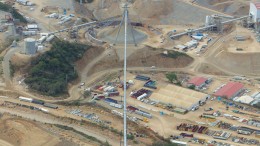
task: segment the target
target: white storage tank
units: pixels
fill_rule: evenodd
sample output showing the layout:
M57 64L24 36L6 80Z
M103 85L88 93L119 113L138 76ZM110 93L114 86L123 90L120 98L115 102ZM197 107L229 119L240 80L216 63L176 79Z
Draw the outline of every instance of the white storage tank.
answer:
M33 38L28 38L24 39L25 44L24 45L25 50L25 54L31 55L36 53L37 50L36 45L36 40Z
M259 22L260 16L260 2L251 2L250 5L249 15L253 16L252 17L253 22Z

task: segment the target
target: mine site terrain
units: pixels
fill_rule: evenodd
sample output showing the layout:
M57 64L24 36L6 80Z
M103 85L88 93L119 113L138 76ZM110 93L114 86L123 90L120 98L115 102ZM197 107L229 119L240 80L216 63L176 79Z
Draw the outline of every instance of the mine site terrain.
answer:
M127 145L138 146L169 146L182 145L197 146L201 145L212 146L237 146L260 145L260 28L259 24L260 14L260 1L256 0L43 0L2 0L0 4L0 62L0 146L121 146L127 141ZM126 116L127 129L124 129L124 113ZM126 68L124 73L124 64Z

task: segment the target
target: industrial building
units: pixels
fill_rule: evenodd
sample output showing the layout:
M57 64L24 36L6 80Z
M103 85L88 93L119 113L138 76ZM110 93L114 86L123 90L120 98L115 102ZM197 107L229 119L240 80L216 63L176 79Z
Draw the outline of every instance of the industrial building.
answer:
M208 79L203 77L196 77L192 78L190 81L189 79L188 86L194 85L196 87L194 88L198 90L204 87L207 83L206 83Z
M246 104L249 104L254 101L254 98L250 97L252 96L244 95L246 96L236 97L234 98L233 101Z
M260 92L257 92L251 95L251 97L255 99L254 100L251 104L252 105L259 104L260 102Z
M190 110L194 107L198 106L201 102L204 102L211 96L197 91L181 87L169 84L166 87L162 88L157 92L155 92L151 95L150 99L154 101L159 102L165 104L170 104L177 107L188 110ZM188 101L190 102L187 102Z
M32 55L36 53L37 49L36 44L36 40L33 38L27 38L25 39L24 40L24 44L25 54L30 55Z
M221 97L225 97L229 99L231 99L235 97L244 91L244 85L242 83L234 82L230 82L228 83L217 91L214 95L214 96Z

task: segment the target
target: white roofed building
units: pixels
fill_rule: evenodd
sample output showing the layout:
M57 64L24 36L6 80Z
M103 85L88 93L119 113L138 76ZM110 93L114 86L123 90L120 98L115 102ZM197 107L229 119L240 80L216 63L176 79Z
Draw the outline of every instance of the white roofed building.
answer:
M255 99L248 95L244 95L246 96L236 97L234 99L232 99L236 102L247 104L249 104L253 102L254 100Z

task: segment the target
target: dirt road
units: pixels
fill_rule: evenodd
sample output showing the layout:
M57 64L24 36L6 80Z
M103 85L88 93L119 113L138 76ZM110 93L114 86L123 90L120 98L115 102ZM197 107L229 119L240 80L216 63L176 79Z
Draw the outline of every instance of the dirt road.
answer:
M3 69L3 73L6 85L8 87L12 84L12 80L10 76L10 61L12 57L15 53L23 50L22 47L15 47L11 48L11 46L5 55L4 58L2 62Z
M21 111L12 110L3 108L0 108L0 112L3 113L8 113L12 115L20 116L24 118L37 121L43 123L53 124L57 124L71 127L78 131L79 131L88 135L91 136L95 137L100 140L104 142L108 141L110 144L114 145L118 145L119 141L105 137L105 136L100 134L96 131L92 131L82 126L78 126L80 125L66 123L56 119L56 118L51 119L51 118L44 116L40 114L34 114L28 113Z

